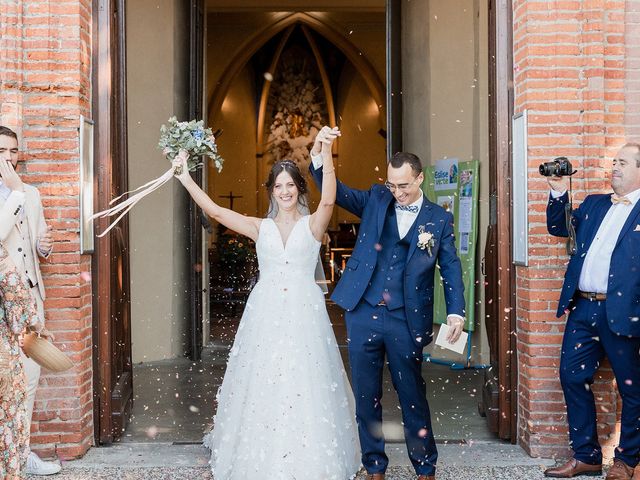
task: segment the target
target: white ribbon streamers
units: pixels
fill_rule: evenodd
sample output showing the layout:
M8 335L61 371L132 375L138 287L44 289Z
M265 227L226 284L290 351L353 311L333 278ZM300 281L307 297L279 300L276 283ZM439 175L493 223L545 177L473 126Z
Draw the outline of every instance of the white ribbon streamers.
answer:
M88 219L91 220L109 217L120 214L109 226L105 231L96 236L100 238L104 236L142 199L159 188L172 179L174 172L173 166L161 176L131 191L125 193L117 197L110 201L110 205L127 195L136 192L135 195L131 196L117 205L106 210L94 214Z

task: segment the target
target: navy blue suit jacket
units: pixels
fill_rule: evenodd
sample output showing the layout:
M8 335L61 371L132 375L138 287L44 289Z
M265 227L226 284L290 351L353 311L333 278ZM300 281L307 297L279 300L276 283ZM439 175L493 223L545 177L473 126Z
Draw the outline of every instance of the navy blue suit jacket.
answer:
M434 288L434 280L437 260L444 283L445 300L448 314L465 315L464 286L462 280L461 264L456 252L452 215L439 206L427 200L425 195L418 217L408 235L412 235L404 275L404 308L409 328L417 345L424 346L432 340ZM347 311L353 310L360 302L368 286L378 259L377 245L380 239L388 207L394 198L388 189L381 185L374 185L367 191L353 189L338 181L336 203L362 219L353 253L347 262L345 270L331 297L333 301ZM435 244L430 255L427 249L417 248L419 225L433 234ZM311 164L310 170L316 184L322 185L322 168L315 170Z
M637 202L626 221L621 231L611 257L607 291L606 308L608 323L611 330L617 334L636 337L640 336L640 202ZM570 306L577 289L580 275L587 252L607 212L611 206L611 194L597 194L587 196L580 206L574 210L572 220L576 230L577 252L571 257L567 269L556 316L561 317ZM568 193L556 199L550 198L547 208L547 226L550 234L561 237L568 237L564 213L565 205L568 201Z

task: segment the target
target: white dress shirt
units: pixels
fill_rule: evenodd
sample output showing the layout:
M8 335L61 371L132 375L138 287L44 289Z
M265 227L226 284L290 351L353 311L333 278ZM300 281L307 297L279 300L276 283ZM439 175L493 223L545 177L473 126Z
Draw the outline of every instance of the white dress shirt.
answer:
M632 203L627 205L622 203L612 204L605 216L587 252L579 278L578 289L586 292L607 293L611 257L621 231L629 215L640 198L640 188L624 196ZM565 193L551 191L552 198L557 198Z
M420 197L414 202L407 207L414 207L414 211L396 209L396 213L398 229L399 234L400 238L404 238L413 225L419 213L422 206L423 198L424 194L420 190ZM396 207L399 205L396 201Z

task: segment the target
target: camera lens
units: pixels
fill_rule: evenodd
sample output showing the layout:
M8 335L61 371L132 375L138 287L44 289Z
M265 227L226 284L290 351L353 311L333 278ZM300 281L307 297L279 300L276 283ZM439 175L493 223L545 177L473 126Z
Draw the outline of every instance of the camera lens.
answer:
M565 157L559 157L550 162L545 162L539 166L539 173L544 176L569 176L573 174L573 169L571 164L569 160Z
M551 176L555 175L556 170L557 166L556 162L545 162L539 166L539 173L544 176Z

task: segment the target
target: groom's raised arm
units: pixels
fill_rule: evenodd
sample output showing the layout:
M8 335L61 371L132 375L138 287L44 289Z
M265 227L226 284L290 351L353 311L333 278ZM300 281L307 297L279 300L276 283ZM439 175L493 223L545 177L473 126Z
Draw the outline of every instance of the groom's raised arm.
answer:
M370 191L366 191L354 189L347 186L337 179L337 190L336 203L340 206L356 216L361 217L370 195ZM323 177L322 170L322 159L321 155L315 155L311 154L310 172L317 187L322 190L322 181Z

